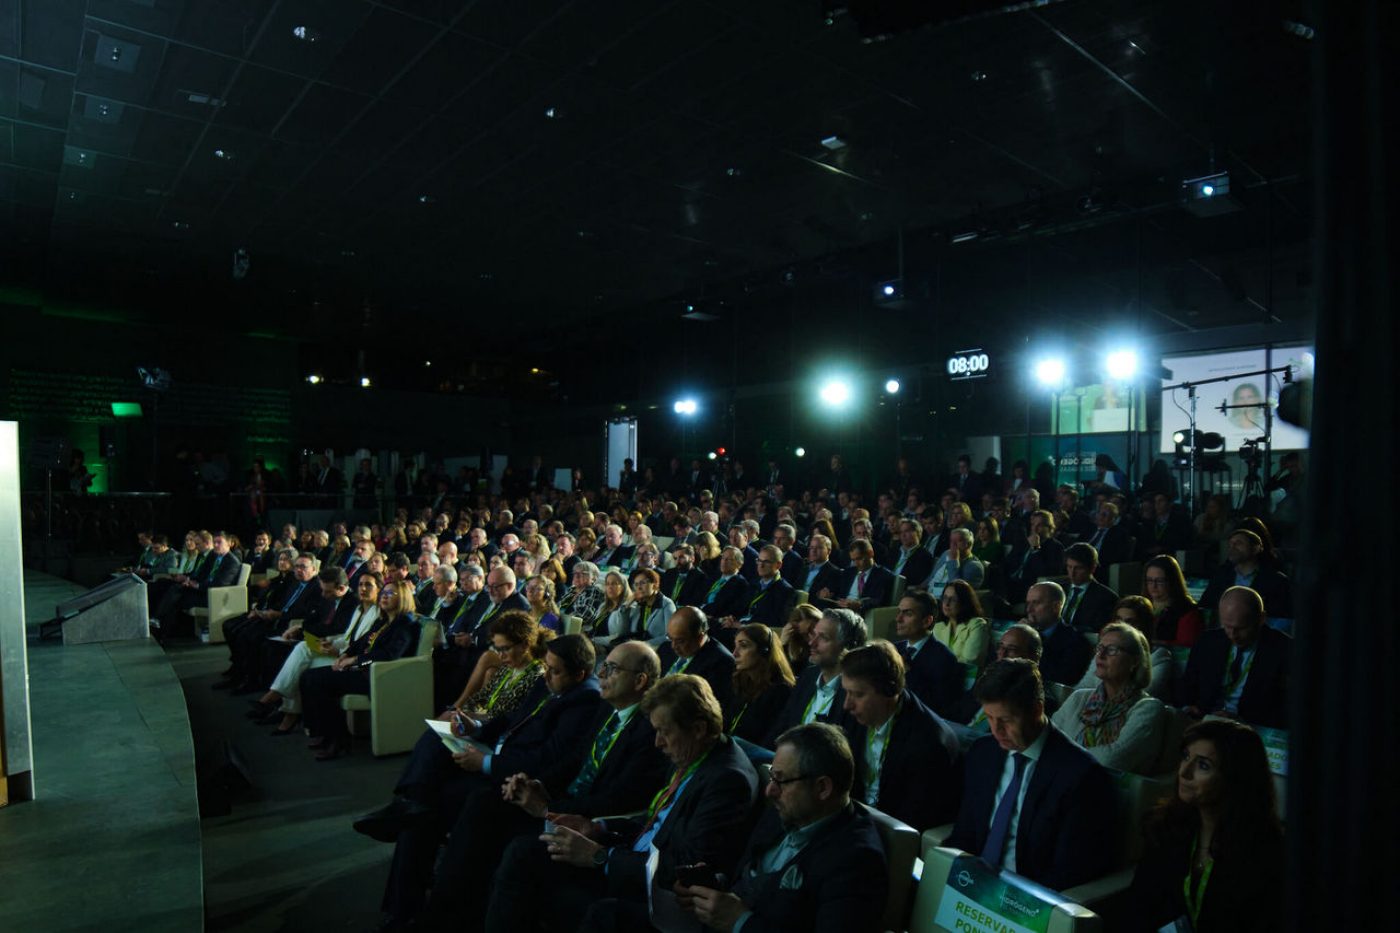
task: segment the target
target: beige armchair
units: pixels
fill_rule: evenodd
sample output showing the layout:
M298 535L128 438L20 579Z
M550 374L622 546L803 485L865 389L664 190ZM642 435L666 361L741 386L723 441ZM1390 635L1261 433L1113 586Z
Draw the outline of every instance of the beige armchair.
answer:
M209 643L224 643L223 627L226 621L246 615L248 611L248 583L251 573L251 565L243 563L238 580L234 585L223 587L212 587L208 589L208 607L194 607L190 612L196 621L196 626L207 632Z
M363 719L367 718L372 754L377 757L405 752L412 748L424 731L424 720L434 714L432 650L438 636L439 622L420 617L420 638L416 654L394 661L373 663L369 666L370 694L350 694L342 697L341 704L346 713L351 735L362 735L364 731Z

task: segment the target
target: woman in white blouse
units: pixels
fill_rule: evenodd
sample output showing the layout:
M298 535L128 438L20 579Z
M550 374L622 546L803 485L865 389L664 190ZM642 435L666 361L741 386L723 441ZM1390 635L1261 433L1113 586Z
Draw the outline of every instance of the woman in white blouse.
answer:
M1099 633L1094 667L1099 683L1091 689L1078 689L1067 698L1051 720L1055 725L1105 767L1141 774L1151 774L1160 755L1163 729L1163 704L1146 693L1150 677L1150 644L1140 631L1125 622L1110 622Z
M286 735L296 731L301 717L300 680L303 673L310 668L329 666L350 643L372 628L379 615L378 599L382 585L382 578L371 570L362 574L357 585L358 604L352 616L346 632L339 636L321 641L323 653L313 655L305 641L298 643L291 651L267 693L257 701L256 711L272 712L280 701L281 722L272 734L276 736Z

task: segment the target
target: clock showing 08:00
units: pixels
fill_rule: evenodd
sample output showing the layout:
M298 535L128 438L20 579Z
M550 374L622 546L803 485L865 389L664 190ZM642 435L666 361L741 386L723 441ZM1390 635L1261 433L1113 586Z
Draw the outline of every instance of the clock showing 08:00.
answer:
M948 358L946 366L947 375L954 381L986 377L989 373L989 358L988 354L979 349L957 351Z

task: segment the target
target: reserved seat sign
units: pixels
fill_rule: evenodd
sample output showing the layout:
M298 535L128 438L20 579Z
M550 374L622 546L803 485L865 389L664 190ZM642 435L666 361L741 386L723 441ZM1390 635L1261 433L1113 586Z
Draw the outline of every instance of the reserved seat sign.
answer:
M1054 908L1065 900L1055 893L1009 872L997 872L976 856L963 855L954 859L935 920L938 928L956 933L1046 933Z

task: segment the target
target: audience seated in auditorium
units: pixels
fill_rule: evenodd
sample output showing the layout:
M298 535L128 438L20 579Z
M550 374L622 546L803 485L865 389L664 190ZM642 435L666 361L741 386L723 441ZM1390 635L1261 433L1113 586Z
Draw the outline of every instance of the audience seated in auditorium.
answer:
M1160 553L1145 563L1143 579L1144 596L1152 601L1155 614L1153 643L1170 646L1189 647L1195 644L1204 628L1204 617L1187 590L1184 576L1176 558Z
M1086 749L1093 758L1106 768L1151 776L1160 755L1164 729L1163 704L1146 692L1151 679L1150 644L1144 634L1126 622L1111 622L1099 633L1093 668L1098 682L1094 687L1074 690L1051 720L1065 735Z
M888 567L894 574L904 576L906 580L916 583L926 580L933 572L933 556L922 544L922 529L917 521L906 518L898 521L898 546L890 548L887 552Z
M1240 529L1231 533L1226 540L1227 561L1214 576L1202 596L1199 606L1204 611L1215 612L1222 594L1232 586L1245 586L1258 592L1263 600L1266 616L1273 618L1293 618L1291 584L1288 578L1278 570L1263 564L1264 543L1254 531Z
M543 662L548 643L554 636L552 630L542 628L524 612L514 609L497 614L487 625L489 650L481 654L476 666L462 692L438 719L451 723L464 718L473 728L492 719L513 712L531 693L544 673Z
M1084 542L1094 547L1099 557L1099 564L1096 575L1100 582L1108 582L1108 568L1114 564L1133 560L1133 543L1129 532L1119 521L1119 508L1111 502L1102 502L1095 511L1095 528Z
M1178 690L1177 700L1192 716L1223 715L1253 724L1278 728L1288 728L1289 669L1292 639L1267 625L1262 600L1257 592L1245 587L1231 587L1222 594L1218 608L1220 627L1204 633L1193 648Z
M764 624L776 629L784 624L790 609L796 598L796 591L786 580L782 579L780 570L782 559L781 551L774 545L765 545L759 552L757 574L748 592L747 604L741 614L722 617L715 636L728 645L732 645L733 632L742 626L751 623Z
M841 608L861 613L888 604L893 591L894 575L887 569L875 563L873 545L867 540L857 539L852 541L848 551L852 565L843 572L835 588L820 590L810 601L822 609Z
M1054 521L1050 512L1037 509L1028 517L1027 532L1023 540L1014 547L1007 559L1007 573L1006 588L1008 601L1014 604L1025 600L1028 589L1042 577L1057 577L1063 574L1065 557L1063 545L1054 538Z
M369 666L375 662L396 660L414 652L418 646L420 625L415 615L413 594L408 584L400 582L384 587L380 595L380 615L371 629L346 648L330 667L310 668L301 676L301 691L305 724L318 762L339 757L350 750L350 738L339 699L348 694L369 694Z
M732 689L723 710L726 724L725 731L731 736L755 744L763 744L792 692L795 678L789 666L778 631L762 623L748 623L734 633Z
M965 674L963 666L948 647L933 635L937 611L933 598L923 590L914 590L902 596L896 610L895 623L897 641L895 648L904 665L902 678L905 687L923 703L941 717L950 718L956 715L959 702L963 694Z
M677 606L690 605L702 605L705 601L711 582L710 578L695 565L695 548L690 543L682 543L672 550L674 566L662 574L661 583L661 592Z
M262 646L269 637L290 635L293 620L304 619L321 595L319 586L313 583L317 565L313 556L302 554L293 559L290 575L279 578L276 584L268 593L261 606L253 609L243 618L226 621L224 633L230 654L230 666L212 689L228 689L240 692L262 689L266 686L257 682Z
M807 666L809 661L811 631L821 616L821 611L809 603L804 603L793 607L781 632L781 640L789 665L795 676L800 675Z
M825 589L834 592L839 585L841 570L830 562L833 544L832 539L823 534L814 533L809 537L807 549L808 559L801 582L793 581L795 587L809 593L809 601Z
M538 574L526 579L524 588L530 616L539 626L559 634L564 630L559 607L556 602L554 584L548 577Z
M960 527L950 531L948 535L948 547L938 558L924 584L925 588L933 592L940 592L949 583L955 580L964 580L975 589L983 587L986 576L985 566L973 555L974 533L970 528Z
M1144 517L1138 525L1137 544L1139 559L1148 559L1159 554L1173 554L1178 551L1188 549L1192 546L1194 531L1185 507L1177 503L1165 492L1157 492L1149 498L1145 497L1141 500L1144 504L1151 502L1151 513L1149 517L1144 509Z
M657 742L674 764L673 776L640 819L595 820L576 815L550 813L555 832L535 838L521 837L506 848L494 878L484 920L487 933L522 930L646 929L649 909L679 908L674 891L679 867L704 863L723 871L738 862L750 830L757 792L757 776L746 755L723 733L721 707L704 680L690 675L674 675L664 679L643 698L641 708L656 729Z
M1034 584L1026 595L1026 616L1022 621L1036 629L1042 640L1042 656L1040 660L1040 674L1047 682L1062 684L1076 684L1094 656L1094 649L1083 636L1064 623L1061 618L1064 597L1062 587L1052 582Z
M1098 565L1098 554L1092 545L1080 542L1070 545L1065 551L1065 567L1068 578L1068 586L1062 621L1080 633L1096 633L1112 619L1113 608L1118 599L1117 594L1094 578Z
M750 582L742 575L743 565L743 553L733 546L722 549L719 558L719 572L707 589L702 607L708 616L718 619L741 616L746 612L750 594Z
M1152 933L1164 929L1190 929L1198 933L1268 933L1287 928L1279 885L1286 875L1283 833L1277 815L1277 801L1264 745L1256 733L1242 724L1225 721L1209 721L1190 725L1182 740L1176 792L1170 801L1147 815L1143 855L1128 891L1105 913L1114 927L1129 933Z
M1116 857L1111 843L1115 820L1113 781L1108 771L1049 722L1045 715L1044 690L1039 670L1030 659L1008 659L990 664L974 690L992 731L975 742L967 756L964 791L955 826L945 845L978 855L995 867L1002 867L1055 890L1064 890L1108 873Z
M821 723L794 728L780 737L765 794L771 806L765 808L734 874L734 883L727 892L701 883L674 886L681 909L691 911L709 929L795 933L812 930L875 933L880 930L888 884L885 855L879 834L865 807L850 799L855 766L848 743L841 731Z
M575 561L570 572L571 584L559 600L562 613L579 617L583 622L584 632L589 635L592 630L592 623L599 618L600 611L606 598L603 589L598 583L600 572L596 564L582 559Z
M991 634L981 602L974 588L966 580L954 580L942 589L939 605L939 621L933 625L932 636L950 649L957 660L966 667L966 672L975 676L987 661Z
M666 640L658 651L664 676L682 673L692 674L705 680L723 709L732 703L733 676L735 664L732 652L712 636L706 613L694 607L682 607L669 618L666 627Z
M1165 646L1157 645L1152 647L1150 658L1151 675L1146 690L1147 694L1166 703L1172 701L1175 695L1175 667L1171 649ZM1154 628L1154 620L1151 603L1142 596L1126 596L1116 602L1113 608L1112 621L1128 624L1143 634L1150 643ZM1076 685L1076 689L1091 689L1097 687L1099 681L1096 665L1090 665Z
M852 745L857 751L857 767L853 792L861 801L921 831L953 821L957 814L962 782L962 760L957 737L947 723L906 687L904 662L895 646L884 640L877 640L845 654L841 663L841 677ZM924 646L945 650L936 642L929 642Z
M841 660L847 652L863 646L868 638L867 628L863 619L852 610L835 608L826 610L812 628L809 645L809 666L799 674L787 703L763 745L769 749L777 736L793 726L817 721L827 722L845 729L849 724L840 674Z
M638 569L631 574L630 599L609 615L607 632L594 635L595 646L603 652L627 640L646 640L654 647L660 646L665 639L666 625L676 608L669 598L660 593L660 575L653 569ZM613 571L609 571L609 580L613 578Z

